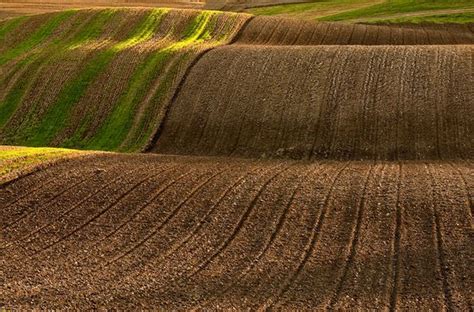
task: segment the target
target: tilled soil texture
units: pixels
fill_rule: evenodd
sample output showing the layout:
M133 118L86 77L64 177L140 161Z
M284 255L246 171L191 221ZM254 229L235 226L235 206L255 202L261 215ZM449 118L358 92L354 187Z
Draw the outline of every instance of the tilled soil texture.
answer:
M46 148L32 148L8 146L0 146L0 185L4 185L18 178L51 165L59 161L65 160L74 157L84 156L93 153L68 149Z
M472 307L474 272L469 264L474 256L472 205L474 174L473 161L409 161L395 162L373 161L319 161L310 163L286 161L254 161L242 159L106 154L62 163L28 176L0 189L2 235L0 255L4 270L1 290L4 307L20 309L41 308L127 308L138 307L160 309L247 309L272 308L289 310L308 309L378 310L382 309L421 310L468 310Z
M139 0L135 1L119 0L78 0L74 1L54 0L47 0L43 1L39 0L0 0L0 20L20 16L53 12L71 9L91 8L118 7L140 7L144 8L149 7L161 7L184 8L192 8L199 9L203 7L205 3L203 1L195 0Z
M42 146L56 146L108 150L137 151L144 147L160 123L168 104L186 69L202 51L231 40L249 16L242 14L189 10L149 9L107 9L101 10L69 11L10 20L0 24L0 35L3 41L0 56L0 144ZM28 29L29 33L18 40L17 29Z
M472 156L474 137L474 70L473 66L474 46L340 46L294 47L242 46L219 47L207 53L191 70L170 110L154 151L161 153L180 154L259 157L278 157L298 159L433 159L464 158Z
M432 45L455 44L474 44L474 24L463 24L457 25L453 24L389 25L372 25L337 23L319 23L286 18L257 16L251 20L236 42L241 44L274 45Z

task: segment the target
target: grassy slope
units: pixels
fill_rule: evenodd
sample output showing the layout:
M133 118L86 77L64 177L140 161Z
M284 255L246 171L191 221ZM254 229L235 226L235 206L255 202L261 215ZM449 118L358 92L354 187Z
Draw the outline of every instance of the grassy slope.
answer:
M25 93L28 89L32 81L27 77L36 72L41 64L50 62L53 58L58 58L65 54L70 49L79 46L84 43L97 38L104 26L113 14L113 10L104 10L82 26L76 34L72 38L65 40L60 36L42 48L44 53L35 53L31 54L19 61L14 70L19 71L24 67L28 66L22 78L18 80L13 89L7 95L3 101L0 100L0 128L4 126L8 120L15 111ZM51 15L51 20L45 26L52 28L49 34L57 28L60 24L55 22L59 18L55 15ZM19 45L25 45L25 42L31 42L33 38L37 37L36 32ZM47 40L49 36L42 36L41 41L35 40L37 45ZM17 53L16 57L20 57L29 50L25 50L20 53ZM70 17L76 11L69 11L66 16ZM11 53L9 51L18 50L18 47L14 47L5 54ZM54 27L48 26L54 22ZM57 16L63 16L63 12ZM14 31L13 27L10 31Z
M428 14L421 16L410 16L387 18L376 18L366 21L369 23L375 23L373 24L382 23L390 23L394 24L409 23L415 24L426 23L451 24L465 24L474 22L474 11L472 12L459 13L439 14Z
M89 154L86 152L68 149L50 148L40 148L18 147L0 146L0 185L10 181L21 175L26 174L38 168L62 159Z
M405 13L413 14L417 12L452 10L474 9L474 2L470 0L392 0L378 1L374 0L370 1L358 0L323 0L321 1L314 1L309 3L282 5L250 9L248 12L259 15L282 15L306 19L316 19L326 21L360 21L380 19L388 20L391 15L397 15ZM457 22L461 23L470 22L474 22L470 14L463 14L458 12L451 14L438 14L434 13L427 16L427 21L432 22L442 22L448 20L447 15L451 15L448 22ZM409 16L402 21L423 21L423 17Z
M70 77L51 106L46 108L42 116L38 118L33 111L19 116L14 115L21 105L25 107L34 103L24 103L27 94L35 93L31 88L35 80L49 78L41 76L41 72L32 75L33 70L51 62L67 64L68 56L90 43L98 40L108 22L119 10L100 10L86 23L80 25L73 36L64 34L57 35L57 40L48 40L50 34L56 30L65 16L76 12L52 14L47 23L29 37L15 46L9 47L0 56L6 64L17 61L12 73L27 65L31 67L16 81L11 89L7 90L5 82L0 81L0 86L6 94L0 101L0 143L7 144L35 146L45 146L56 145L76 148L133 151L142 149L160 121L155 116L162 116L164 107L176 83L180 69L195 56L200 48L225 43L238 28L239 24L237 14L222 13L206 11L193 11L193 18L189 18L184 31L176 33L175 26L171 25L169 32L164 38L156 38L161 21L168 14L168 10L155 9L146 11L141 22L130 28L129 34L121 41L106 40L103 48L94 53L82 66L80 73ZM110 113L92 136L86 134L96 116L90 115L83 118L79 127L58 144L53 142L73 120L72 112L96 80L112 63L118 54L142 45L149 46L151 42L160 43L133 72L126 88L122 93L117 103L111 103L112 109ZM24 22L0 22L0 35L5 35L12 32ZM223 29L215 30L217 20L222 14L226 14L229 21ZM27 120L20 129L10 126L15 118ZM155 94L147 94L152 84L160 78ZM36 47L39 52L31 54L27 47ZM142 106L145 97L152 99ZM93 107L94 103L90 101L89 106Z

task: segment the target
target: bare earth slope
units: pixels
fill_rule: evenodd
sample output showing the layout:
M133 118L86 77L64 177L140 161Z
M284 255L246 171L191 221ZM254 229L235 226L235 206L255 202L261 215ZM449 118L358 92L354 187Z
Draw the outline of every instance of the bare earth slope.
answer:
M39 0L0 0L0 20L20 16L44 13L49 12L56 12L69 9L94 8L107 8L120 7L141 8L160 7L183 8L192 8L199 9L204 6L204 2L197 0L136 0L78 0L74 1L54 0L47 0L43 1Z
M454 25L445 24L397 25L371 25L322 22L320 23L284 18L258 16L253 18L244 30L236 43L246 44L287 45L318 45L322 44L331 45L415 45L437 44L474 44L474 24Z
M2 297L7 306L26 309L33 307L66 308L115 307L125 309L138 306L168 309L253 309L269 307L287 309L379 309L386 308L431 310L452 309L467 311L472 304L473 271L468 264L474 255L472 230L472 192L474 184L472 163L461 161L404 162L366 161L335 162L327 161L309 163L241 160L225 158L170 157L151 155L104 155L64 163L27 177L0 190L2 235L1 260L5 267Z
M0 46L0 69L8 74L1 83L0 100L0 113L0 139L39 144L102 147L130 150L148 144L158 154L101 154L67 160L0 186L0 290L3 306L18 310L68 308L78 310L103 308L124 310L147 309L176 310L362 310L469 311L474 304L473 238L474 152L474 58L471 28L395 28L296 23L255 18L247 25L248 17L199 11L99 10L41 16L26 20L30 28L0 24L0 37L10 30L6 46ZM203 51L230 41L239 33L237 44ZM83 34L77 22L88 30Z
M216 49L208 53L192 69L170 110L154 151L161 153L258 157L287 157L299 159L437 159L468 156L474 148L473 110L474 102L474 71L473 64L474 46L343 46L287 47L230 46Z

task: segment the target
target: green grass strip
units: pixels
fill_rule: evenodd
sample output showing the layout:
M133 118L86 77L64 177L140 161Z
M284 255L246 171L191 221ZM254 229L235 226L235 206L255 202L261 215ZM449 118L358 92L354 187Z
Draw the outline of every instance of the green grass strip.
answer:
M4 39L6 34L11 32L16 29L26 20L26 16L20 16L22 17L18 17L10 19L4 22L0 25L0 42Z
M395 24L402 23L409 23L418 24L422 23L449 24L459 24L474 23L474 12L467 12L465 13L439 14L418 16L402 17L398 18L378 19L370 20L366 23L376 24L381 23L391 23Z
M63 44L59 38L48 47L49 54L42 58L37 55L32 55L17 63L15 71L19 70L24 66L28 66L28 64L35 63L18 80L15 85L3 101L0 101L0 129L2 129L11 116L16 110L23 97L33 80L37 78L35 74L40 67L40 65L61 54L66 50L80 45L88 41L98 38L103 31L104 26L108 22L115 12L112 10L103 10L94 18L81 27L80 31L72 38L64 43Z
M138 104L142 101L147 92L154 76L159 73L173 53L178 51L190 45L198 43L210 38L211 26L209 28L211 17L217 13L209 11L203 11L195 18L185 30L182 38L177 42L173 43L165 48L160 50L146 58L145 62L140 65L133 75L129 86L126 92L115 106L112 112L99 130L96 135L86 146L93 149L113 150L117 150L126 138L132 128ZM159 88L159 93L169 92L168 89ZM130 146L125 146L120 149L126 150L130 150ZM78 143L72 142L71 147ZM175 77L169 77L170 80Z
M118 11L114 9L105 9L99 11L96 16L83 25L79 31L72 37L70 41L66 42L67 43L58 42L58 45L64 45L64 49L74 49L79 47L90 42L90 41L95 40L104 32L104 28L111 19Z
M173 85L173 82L178 74L180 66L195 55L192 53L182 53L169 70L165 74L151 102L161 104L161 109L157 110L154 105L148 105L145 109L141 119L133 132L129 133L130 138L127 143L122 150L128 152L141 150L145 145L152 135L155 128L157 126L156 121L158 118L158 123L161 123L166 109L163 102ZM154 117L157 115L158 113L158 117Z
M0 66L11 60L28 51L32 49L47 39L62 22L77 12L75 11L67 11L52 15L51 19L25 40L15 47L5 52L0 55Z
M337 14L319 18L322 21L339 21L357 19L362 19L380 16L407 13L441 10L461 9L474 8L474 3L470 0L420 0L416 1L410 0L391 0L383 3Z
M113 45L110 49L100 52L90 61L86 65L85 69L75 78L68 83L61 91L57 101L45 115L42 120L40 125L32 133L33 135L27 140L26 144L36 146L49 144L59 130L63 129L69 119L72 108L80 99L84 94L87 88L111 61L116 54L124 49L128 48L141 42L149 39L154 35L154 30L164 11L158 9L152 11L144 20L132 33L127 40Z
M29 80L27 79L28 73L24 73L18 80L15 85L3 101L0 101L0 130L4 127L6 123L17 108L27 89L29 84ZM29 70L34 71L39 67L39 63L35 63Z

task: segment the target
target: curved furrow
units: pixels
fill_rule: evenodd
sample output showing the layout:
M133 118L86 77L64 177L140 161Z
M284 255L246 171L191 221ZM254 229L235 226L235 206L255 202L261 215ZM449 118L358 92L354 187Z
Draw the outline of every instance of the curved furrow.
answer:
M448 161L448 163L457 173L462 182L465 187L465 190L468 206L467 208L468 214L471 220L474 220L473 218L474 214L474 209L473 198L472 200L473 195L471 194L469 184L466 179L464 174L460 168L454 163L452 161Z
M208 307L213 304L214 304L218 297L225 297L227 293L231 292L234 285L240 282L259 262L265 255L275 240L282 230L283 226L286 221L288 215L298 193L306 182L310 174L315 174L322 175L326 173L326 170L321 170L321 163L316 164L316 168L307 168L305 173L298 176L298 181L292 191L283 211L279 215L274 228L272 228L270 237L265 243L263 247L252 260L243 270L239 272L238 276L222 289L219 289L212 293L210 298L202 304L200 303L192 308L201 308Z
M135 183L130 187L128 187L126 191L121 193L120 195L103 209L102 209L91 218L86 221L64 235L43 247L39 250L34 252L30 257L31 258L36 256L41 253L46 251L60 243L73 235L84 228L116 205L124 198L131 193L143 183L152 177L157 175L156 173L154 174L148 174L143 178L139 179L139 181Z
M151 244L147 241L138 246L137 245L154 231L157 225L162 224L165 219L169 218L164 226L171 220L171 212L182 199L187 197L194 198L188 194L196 184L200 184L203 180L208 179L211 175L216 174L215 166L211 165L212 170L201 164L194 164L196 165L177 171L178 174L165 180L156 192L150 192L146 200L137 203L141 211L133 210L132 213L124 216L122 220L128 220L128 222L122 225L120 230L116 231L113 223L110 224L111 230L108 234L108 238L103 240L98 244L94 244L92 248L85 255L84 259L86 266L91 267L97 272L106 266L111 276L120 275L125 274L127 265L136 260L135 256L140 257L144 256ZM159 238L164 240L156 248L167 248L167 239L172 239L173 235L179 235L172 233L167 233ZM138 265L131 265L137 269ZM124 261L119 261L115 258L119 258ZM140 248L139 252L133 252ZM134 218L129 218L132 214ZM180 213L179 210L175 213Z
M194 270L186 275L186 278L190 278L194 276L204 269L224 250L229 246L239 233L242 229L243 225L248 218L257 202L260 196L271 182L280 175L292 167L288 166L282 170L277 169L275 174L272 174L270 178L266 180L266 181L259 190L254 198L243 214L240 218L238 222L231 232L231 235L208 257L203 261L196 266Z
M308 150L309 154L308 158L311 159L317 156L316 149L317 142L321 137L320 133L321 127L322 122L323 124L323 118L324 114L329 109L328 105L331 104L327 101L324 101L324 103L319 109L317 118L317 122L315 123L314 138L312 142L311 148ZM334 64L338 64L339 56L342 52L342 49L336 49L332 57L328 67L331 71ZM334 74L331 78L329 83L332 87L337 82L337 78L341 73L341 66L337 66ZM328 99L332 93L332 88L328 87L324 98ZM347 55L345 59L347 62Z
M469 238L469 230L472 220L467 220L465 207L467 202L461 198L464 191L463 187L458 187L459 183L458 177L451 166L445 162L438 162L436 163L425 164L431 181L433 196L433 208L434 219L436 226L436 239L438 251L438 262L442 276L445 307L449 310L468 310L472 305L466 290L469 289L468 282L473 280L474 275L468 267L468 259L472 259L474 252L471 247L474 239Z
M235 136L235 142L228 153L228 156L232 157L236 155L237 152L240 147L239 143L241 142L242 137L245 132L245 125L249 119L249 113L251 117L253 105L252 107L251 101L247 101L242 113L237 116L240 120L236 135ZM256 75L257 80L259 80L268 74L267 65L272 63L273 57L271 55L265 60L265 64L262 66L262 70ZM214 151L218 151L220 149L216 147L217 143L214 146ZM260 88L258 92L265 92L264 88ZM248 77L248 73L244 73L247 75ZM261 132L257 132L258 135ZM238 88L233 88L236 90ZM255 136L255 133L252 134ZM244 56L240 56L241 58ZM225 135L222 136L225 137ZM215 141L218 142L218 140Z
M443 287L443 277L439 269L439 260L437 252L436 226L433 213L433 192L430 178L423 163L417 161L403 162L404 179L402 185L403 195L400 199L403 216L403 226L400 235L400 246L399 261L400 265L399 276L400 281L397 293L396 310L408 310L414 303L422 310L437 310L444 309L445 297Z
M43 189L45 189L49 187L49 185L54 183L56 181L53 179L51 179L46 182L42 183L38 183L38 186L33 188L28 188L28 192L25 194L15 198L12 202L8 203L5 205L4 209L8 209L8 208L29 196Z
M86 167L93 171L95 170L94 165L98 167L104 165L104 155L97 154L90 156L86 155L80 158L74 158L54 163L54 166L48 166L45 168L20 177L10 183L0 186L0 199L4 205L3 210L7 215L12 214L5 209L31 195L34 192L39 191L40 188L45 189L48 183L53 183L56 177L65 174L71 175L77 170L74 168L74 164L79 161Z
M331 182L327 192L325 196L321 210L312 227L310 236L308 242L303 251L303 253L295 271L291 273L278 290L274 298L267 299L263 306L263 309L273 309L280 301L282 296L288 291L299 276L318 242L321 231L326 215L330 199L331 199L336 184L343 171L350 165L350 162L345 162L338 171Z
M195 237L192 244L188 244L187 248L173 255L174 260L170 259L161 264L155 262L149 263L149 259L147 259L146 267L151 268L158 266L162 269L158 272L149 272L149 274L143 275L143 269L137 270L134 276L125 276L126 280L122 279L120 288L129 287L137 288L144 296L148 296L144 291L148 288L163 295L160 305L164 305L170 292L179 291L180 287L190 283L190 278L204 269L229 245L241 230L244 225L242 221L247 220L251 212L248 212L249 207L254 207L257 201L262 203L259 199L261 194L269 183L284 172L288 171L289 165L284 169L280 169L285 163L278 163L265 170L267 173L259 177L252 177L252 180L260 180L258 187L249 185L245 188L251 188L250 196L241 192L227 198L231 202L221 207L229 211L217 213L209 227L200 237ZM216 228L216 223L219 223L218 219L223 219L222 221L229 224L229 234L232 239L228 239L226 234L222 242L220 240L221 235L212 231L222 231L228 226L224 225ZM236 225L233 221L235 217L238 217L240 222ZM155 250L156 255L156 248L151 248L145 254ZM206 235L217 236L214 238L207 238ZM238 210L236 206L241 206L243 211ZM187 254L184 258L179 255L183 253ZM222 217L229 213L233 216ZM160 256L155 261L161 261ZM169 280L176 281L170 284ZM247 237L241 236L245 241ZM244 200L239 197L246 197ZM215 243L212 241L218 239ZM255 182L248 181L254 184ZM192 256L189 254L196 254Z
M68 188L65 182L77 179L81 180L83 176L96 175L100 172L92 165L94 157L91 157L87 156L61 160L51 166L46 166L46 168L25 175L0 190L0 199L7 201L11 198L11 201L5 204L2 210L2 224L8 224L13 221L8 221L34 208L58 194ZM86 164L84 172L73 166L78 162L82 162ZM103 165L103 158L99 157L94 165L99 166ZM56 179L59 175L64 179ZM19 194L21 192L25 194Z
M401 195L401 191L403 182L403 165L399 161L398 165L397 192L396 206L395 227L393 240L392 253L391 279L391 289L389 303L389 311L393 312L397 310L398 291L400 283L400 250L401 244L400 242L403 223L403 208L400 201Z
M109 181L94 189L94 191L81 198L78 202L74 204L70 207L65 210L58 216L51 221L48 217L47 222L32 232L22 237L16 242L17 244L23 242L26 244L32 243L35 235L45 230L49 227L52 227L57 222L65 218L72 212L77 209L82 205L92 198L98 194L107 190L111 186L117 182L120 182L123 177L126 176L131 175L140 170L142 168L133 168L135 169L125 171L118 175L114 173L114 178ZM90 187L90 185L87 186Z
M447 265L445 257L444 242L441 226L439 213L436 201L436 193L437 183L433 174L430 168L432 165L428 163L424 163L424 166L430 180L432 202L433 222L434 220L436 250L437 258L437 263L439 267L439 271L441 272L445 308L449 311L453 311L453 304L451 291L448 282L448 275L447 271L449 268Z
M235 227L234 226L233 232L235 232L235 229L240 229L241 226L243 222L239 222L239 224ZM228 244L223 244L217 249L222 250L222 248L223 250L222 245L226 245L226 247L229 243L230 245L230 241L226 241L227 243ZM276 175L272 175L272 178L269 179L271 180L279 174L274 174ZM245 216L244 215L241 219L241 220L245 220ZM263 188L263 187L259 190L259 194L260 194ZM187 276L189 276L189 277L194 274L190 273ZM279 165L276 167L280 167L283 165ZM247 217L248 215L251 212L248 212ZM214 256L217 256L217 252L216 255ZM258 196L259 195L255 196L258 197ZM183 278L186 278L186 275L185 277Z
M42 209L48 207L52 204L59 198L66 193L79 186L89 181L89 180L92 176L85 175L81 175L79 181L73 183L60 191L50 198L45 201L41 202L42 206L39 208ZM31 215L36 213L38 211L34 210L32 211L27 211L19 217L11 222L12 223L7 224L2 230L6 230L20 222L24 219ZM64 185L67 185L71 183L66 183L63 181Z
M399 175L399 169L395 162L383 162L376 165L365 196L364 211L360 217L359 235L354 239L356 246L351 260L345 273L345 277L340 282L338 295L333 294L334 301L333 310L375 310L382 306L390 306L391 276L393 264L394 236L396 231L397 199L397 186Z
M196 194L199 190L217 176L225 172L225 168L213 174L200 183L195 186L187 196L176 205L168 216L157 226L147 235L135 245L130 248L120 255L105 263L104 266L108 266L115 262L116 262L127 256L145 244L163 228L179 211L184 204L191 199L192 196Z
M80 258L80 261L90 261L92 256L91 255L92 252L100 253L100 246L108 245L107 241L109 240L113 241L115 236L123 229L127 226L149 206L151 202L152 202L157 198L164 192L177 183L182 179L194 172L190 169L181 174L176 177L171 178L169 182L159 188L156 192L150 190L145 196L149 198L143 203L145 204L140 203L140 206L129 216L125 215L124 217L125 221L121 222L118 226L111 224L112 230L102 237L94 242L91 246L88 247L87 254ZM163 174L166 170L166 172L175 170L177 166L162 171L160 174ZM183 168L177 168L179 173Z
M222 235L218 235L214 231L223 231L228 227L225 223L229 223L230 227L234 228L233 219L241 217L241 213L236 209L235 205L241 206L242 209L247 208L247 198L244 202L241 197L247 194L242 192L242 189L249 189L249 193L256 193L261 187L251 186L257 181L263 178L274 170L282 165L270 166L263 164L257 167L262 172L257 175L247 175L248 178L244 179L233 188L229 188L223 196L219 197L218 202L213 205L213 215L209 214L209 220L204 220L200 228L203 229L201 234L197 235L198 231L196 229L194 234L186 239L186 244L182 243L180 248L174 248L172 252L166 253L167 258L158 256L162 251L155 248L150 248L145 254L145 258L144 267L151 268L158 266L162 268L161 272L154 272L142 277L143 270L137 270L137 268L127 273L121 281L134 284L138 281L146 287L153 285L153 290L162 292L171 285L166 280L183 280L185 271L191 271L197 264L187 264L188 261L197 262L202 258L201 253L207 254L215 249L221 244L219 240ZM219 245L215 246L211 245L215 240ZM252 201L253 197L249 196L248 203ZM156 285L158 281L163 281L163 284ZM135 287L144 288L141 286L129 286ZM227 183L223 183L227 189ZM212 235L208 239L206 235ZM219 208L225 211L218 211ZM195 255L190 257L190 253ZM182 271L177 269L182 267Z
M363 190L360 196L359 202L357 206L356 217L351 236L351 239L349 245L349 253L345 259L344 266L342 270L342 274L338 277L335 290L332 297L328 303L328 309L333 310L335 305L339 299L343 286L346 281L348 273L350 268L353 264L355 258L358 245L360 238L361 227L363 215L365 212L365 206L368 199L367 199L370 181L372 175L376 176L375 175L374 171L376 171L377 164L372 164L366 177ZM385 169L385 165L382 169L382 171Z
M246 182L245 179L248 176L262 170L264 170L258 167L240 176L239 176L237 180L233 183L228 186L217 198L217 199L209 208L205 213L186 235L177 243L176 243L167 251L157 259L153 263L154 266L160 265L163 260L171 256L178 250L182 248L194 237L207 222L205 221L213 214L224 198L233 190L237 188L242 184Z

